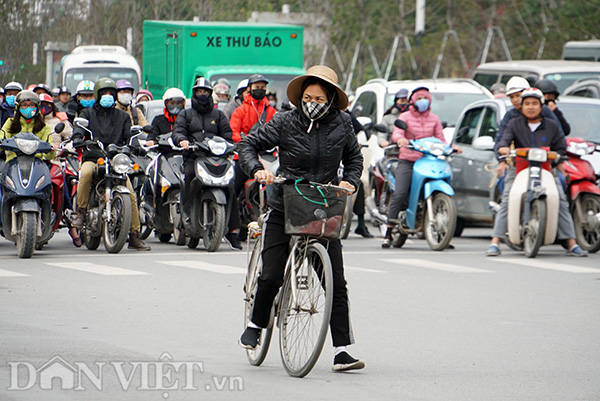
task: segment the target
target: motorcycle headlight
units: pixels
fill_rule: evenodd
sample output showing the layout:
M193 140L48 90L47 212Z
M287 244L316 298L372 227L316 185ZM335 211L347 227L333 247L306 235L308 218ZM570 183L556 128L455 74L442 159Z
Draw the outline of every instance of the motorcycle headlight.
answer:
M196 170L197 174L201 179L204 182L210 185L213 183L213 177L204 169L200 163L196 163Z
M218 142L213 140L209 140L208 143L210 149L213 154L219 156L224 154L227 149L227 143L225 142Z
M444 153L445 149L445 145L437 143L431 143L430 146L429 150L432 155L437 156L442 156Z
M14 140L16 144L20 151L28 155L35 153L38 148L39 144L39 140L31 140L19 138L15 138Z
M12 179L7 175L5 177L6 183L8 186L14 190L16 190L16 187Z
M44 176L42 176L37 182L35 186L35 188L36 190L40 188L45 183L46 177Z
M547 153L545 150L537 148L531 148L528 153L528 160L542 163L547 161Z
M117 154L112 158L111 164L113 171L119 174L124 174L128 172L132 167L132 163L131 159L127 155L123 154Z

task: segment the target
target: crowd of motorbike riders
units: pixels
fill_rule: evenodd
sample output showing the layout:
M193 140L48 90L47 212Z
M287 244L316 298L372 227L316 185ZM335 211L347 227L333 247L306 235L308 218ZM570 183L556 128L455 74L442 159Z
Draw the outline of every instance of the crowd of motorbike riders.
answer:
M154 98L148 90L136 92L130 81L105 78L80 82L74 94L66 87L52 89L43 83L24 88L19 82L10 82L0 89L1 139L17 138L21 133L30 133L52 146L47 153L37 153L36 158L47 164L52 184L49 188L50 211L41 211L45 235L36 234L35 247L41 248L59 226L66 226L75 246L96 249L102 236L109 252L118 252L128 239L128 248L144 251L152 249L143 241L154 231L162 243L173 239L179 245L197 246L200 237L209 251L217 250L223 238L232 249L241 250L246 237L246 225L258 216L257 185L239 166L234 145L271 120L276 113L284 113L294 107L286 98L278 108L276 93L267 91L269 80L263 75L255 74L240 82L234 92L226 79L212 83L205 78L197 78L192 89L191 108L187 108L184 92L179 88L168 88L163 95L164 110L151 121L146 121L144 113L145 102ZM500 239L507 237L507 196L515 178L515 168L505 161L512 141L518 147L548 147L564 156L566 152L565 136L569 134L569 125L555 103L558 92L551 81L541 80L533 88L522 77L514 77L495 96L509 96L514 108L506 113L495 139L498 162L497 174L504 179L504 189L487 256L500 255ZM378 144L386 150L385 160L394 159L392 195L386 202L387 222L382 248L395 246L393 234L397 224L405 224L415 163L424 155L412 146L419 139L434 137L445 143L440 119L431 112L432 96L426 87L411 91L401 88L383 119L386 129L378 129ZM28 155L3 145L0 160L3 199L1 216L3 236L16 238L14 215L16 209L28 210L25 202L16 208L10 165L12 160ZM571 256L588 256L577 243L573 222L561 181L564 165L558 161L555 176L560 197L557 237ZM366 238L374 237L365 226L365 191L361 184L354 207L358 220L356 233ZM260 155L265 168L277 168L277 149ZM351 112L356 134L363 129ZM460 147L452 146L452 152L461 152Z

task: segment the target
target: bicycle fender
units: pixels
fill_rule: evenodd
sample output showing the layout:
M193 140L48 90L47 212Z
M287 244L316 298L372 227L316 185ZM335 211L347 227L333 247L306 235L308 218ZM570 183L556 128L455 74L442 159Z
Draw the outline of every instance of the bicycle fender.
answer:
M426 199L430 197L434 192L441 192L446 194L449 196L454 196L455 193L453 189L450 184L445 181L441 180L436 180L432 181L427 181L424 185L424 198Z

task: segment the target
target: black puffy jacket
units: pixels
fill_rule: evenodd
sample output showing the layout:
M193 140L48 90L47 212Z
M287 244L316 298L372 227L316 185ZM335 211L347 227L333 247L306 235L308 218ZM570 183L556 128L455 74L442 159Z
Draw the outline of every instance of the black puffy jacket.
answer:
M96 102L92 107L84 108L80 113L79 117L87 119L89 123L88 129L92 131L95 140L100 140L106 149L109 144L115 144L119 146L127 145L130 137L131 121L129 115L126 113L113 107L108 109L101 106ZM89 133L75 124L73 135L73 141L75 145L79 141L91 139ZM92 150L84 149L83 161L96 161L99 157L103 157L101 152L92 148Z
M189 108L181 111L178 115L173 128L173 141L178 147L182 140L187 140L191 142L201 142L207 137L220 136L232 143L232 132L227 119L221 111L213 108L207 113L203 114L198 112L193 108ZM185 157L189 156L186 151Z
M310 121L298 108L291 111L275 114L273 118L251 135L247 136L240 142L238 150L242 169L248 176L253 177L255 172L264 168L257 157L257 153L278 146L280 163L278 174L286 178L297 179L301 178L320 183L338 183L338 171L341 161L344 166L343 180L358 188L363 168L363 160L350 117L347 113L332 110L323 118L313 123L312 129L308 132ZM268 202L271 207L278 210L283 210L282 191L281 186L276 184Z

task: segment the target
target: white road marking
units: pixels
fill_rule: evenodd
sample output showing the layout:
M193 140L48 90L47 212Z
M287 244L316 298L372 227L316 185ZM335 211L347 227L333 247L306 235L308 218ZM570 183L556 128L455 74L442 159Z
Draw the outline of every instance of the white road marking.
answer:
M589 268L587 267L576 266L565 263L557 263L549 262L544 260L524 259L506 259L498 258L493 261L498 262L519 265L543 269L559 271L573 273L600 273L600 269Z
M159 263L173 266L189 268L193 269L206 271L223 274L247 274L247 268L243 268L226 265L220 265L197 261L156 261Z
M45 262L46 265L76 270L91 273L103 275L148 275L149 273L138 271L109 266L90 263L84 262L56 262L48 263L50 262Z
M345 266L345 269L348 270L352 270L365 272L374 273L386 273L385 271L381 270L374 269L370 269L359 267L349 266Z
M14 272L6 270L0 269L0 277L30 277L30 275L21 273Z
M456 273L494 273L491 271L457 265L437 262L421 259L403 259L381 259L381 261L400 265L407 265L417 267L426 268Z

